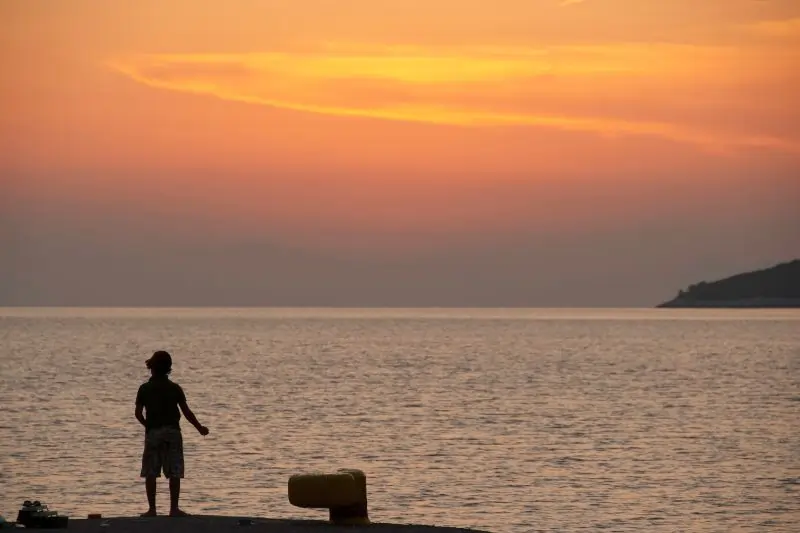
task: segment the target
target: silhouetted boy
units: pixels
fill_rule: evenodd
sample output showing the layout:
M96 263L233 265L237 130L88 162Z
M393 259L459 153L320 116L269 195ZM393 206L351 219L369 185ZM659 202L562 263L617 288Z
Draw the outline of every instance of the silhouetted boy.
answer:
M180 481L184 476L184 462L179 408L190 423L204 436L209 433L209 429L200 424L187 404L186 397L181 387L169 379L172 365L171 355L165 351L157 351L145 362L151 373L151 379L140 386L136 399L135 417L145 428L145 440L142 461L141 477L144 477L149 508L142 516L156 516L156 496L157 480L163 470L165 477L169 479L170 497L170 516L188 516L179 507Z

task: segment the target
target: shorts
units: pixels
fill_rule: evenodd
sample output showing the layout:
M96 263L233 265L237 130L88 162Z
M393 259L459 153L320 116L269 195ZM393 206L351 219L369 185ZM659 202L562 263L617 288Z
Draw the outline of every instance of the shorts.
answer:
M151 429L146 432L142 460L141 477L160 477L162 469L165 478L184 478L184 462L182 436L181 429L174 427L161 427Z

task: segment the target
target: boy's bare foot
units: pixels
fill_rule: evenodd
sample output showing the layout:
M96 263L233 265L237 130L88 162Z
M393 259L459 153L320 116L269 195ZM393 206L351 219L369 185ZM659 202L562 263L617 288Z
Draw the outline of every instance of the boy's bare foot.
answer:
M191 516L187 513L180 509L172 509L169 514L170 517L184 517Z
M140 516L143 517L153 517L157 516L157 511L154 509L150 509L146 512L141 514Z

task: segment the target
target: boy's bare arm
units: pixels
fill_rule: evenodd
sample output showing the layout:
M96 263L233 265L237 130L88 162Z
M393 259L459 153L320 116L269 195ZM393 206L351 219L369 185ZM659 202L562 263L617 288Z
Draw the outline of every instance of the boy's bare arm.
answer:
M136 419L144 426L146 426L146 419L143 413L143 405L136 405L135 414Z
M207 435L209 432L208 428L199 423L199 422L192 411L189 407L187 402L183 401L178 403L181 410L187 421L188 421L203 435Z

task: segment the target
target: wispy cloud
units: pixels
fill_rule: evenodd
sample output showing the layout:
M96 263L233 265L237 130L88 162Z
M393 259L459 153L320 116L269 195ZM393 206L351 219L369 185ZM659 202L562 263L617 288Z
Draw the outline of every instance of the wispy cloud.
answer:
M800 152L799 141L755 129L733 131L712 121L689 117L672 120L663 114L654 116L650 111L669 99L670 88L693 87L705 80L719 90L719 77L738 68L739 51L721 48L672 45L631 45L540 48L526 47L428 48L330 44L317 50L300 53L196 54L152 54L115 58L108 63L114 70L151 87L217 97L226 100L319 114L475 127L500 126L541 127L592 133L607 136L651 136L722 151L734 147L758 147ZM664 100L647 101L657 91L668 94ZM725 118L737 109L724 111Z
M586 1L584 0L560 0L560 2L559 2L561 6L566 6L584 3Z
M762 21L751 24L748 28L750 32L758 35L781 39L796 39L800 38L800 17L780 20L772 20Z

